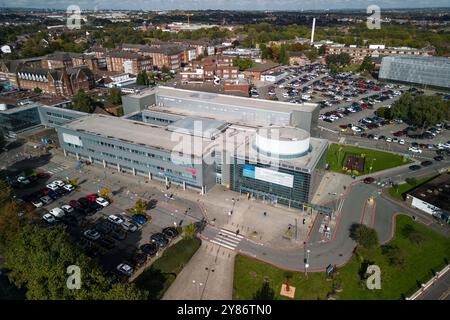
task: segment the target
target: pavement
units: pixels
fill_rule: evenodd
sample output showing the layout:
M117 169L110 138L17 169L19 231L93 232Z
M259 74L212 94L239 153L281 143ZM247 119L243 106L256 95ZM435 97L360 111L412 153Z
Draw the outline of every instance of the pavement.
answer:
M429 287L420 294L416 300L450 300L450 271L448 271Z
M236 253L216 244L202 241L202 245L189 262L178 275L173 283L163 296L163 300L232 300L233 286L234 260Z

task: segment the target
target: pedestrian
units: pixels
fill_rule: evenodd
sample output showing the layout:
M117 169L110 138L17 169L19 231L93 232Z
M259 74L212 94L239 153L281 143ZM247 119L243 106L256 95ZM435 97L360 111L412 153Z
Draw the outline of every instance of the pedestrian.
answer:
M265 218L267 215L267 213L265 211L264 214Z
M240 230L239 229L236 231L236 235L239 235Z

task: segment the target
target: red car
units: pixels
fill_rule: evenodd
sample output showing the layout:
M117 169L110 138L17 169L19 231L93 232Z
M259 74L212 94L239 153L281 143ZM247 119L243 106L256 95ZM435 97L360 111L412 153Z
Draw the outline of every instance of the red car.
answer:
M47 196L50 190L51 189L45 188L41 190L40 191L43 196Z
M397 137L403 136L407 133L404 131L398 131L392 134Z
M70 206L74 208L82 208L81 204L78 201L74 200L70 200L69 203Z
M362 181L366 184L370 184L374 182L376 180L372 177L367 177Z
M89 195L88 196L87 194L86 199L91 202L95 202L98 196L97 194L91 194Z

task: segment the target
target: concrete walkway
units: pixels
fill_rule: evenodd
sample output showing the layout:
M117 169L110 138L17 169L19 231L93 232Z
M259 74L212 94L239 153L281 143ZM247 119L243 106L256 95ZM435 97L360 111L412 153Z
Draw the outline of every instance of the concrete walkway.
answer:
M202 245L186 266L184 267L163 297L163 300L231 300L233 291L233 281L235 252L213 244L208 242L203 241Z

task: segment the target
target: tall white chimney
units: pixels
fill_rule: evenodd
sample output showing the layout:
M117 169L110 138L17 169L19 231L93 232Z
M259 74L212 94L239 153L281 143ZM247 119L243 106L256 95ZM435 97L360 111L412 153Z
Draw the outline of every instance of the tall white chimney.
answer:
M312 28L311 37L310 45L313 46L314 44L314 38L315 26L316 18L313 18Z

